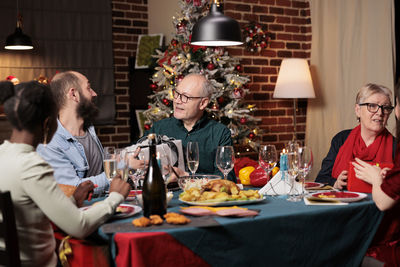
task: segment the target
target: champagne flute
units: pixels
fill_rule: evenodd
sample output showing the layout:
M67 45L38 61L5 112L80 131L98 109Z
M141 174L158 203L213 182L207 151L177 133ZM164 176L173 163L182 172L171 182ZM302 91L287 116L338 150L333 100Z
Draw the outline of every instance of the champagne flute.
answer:
M299 148L300 147L296 146L293 148L287 153L288 157L288 172L289 176L291 179L291 184L290 197L286 200L290 201L295 202L301 201L302 197L301 198L301 193L297 191L296 186L296 182L298 181L300 166L300 157Z
M299 170L301 181L303 186L302 188L303 190L302 195L304 196L306 193L306 181L308 173L310 172L313 164L313 156L311 148L306 146L304 146L299 148Z
M122 180L127 181L128 179L128 171L127 158L126 160L127 154L125 149L116 149L115 152L117 173L119 173L121 177Z
M216 154L216 164L219 169L223 174L224 175L224 179L227 179L227 176L229 172L233 169L234 165L235 158L234 157L234 150L232 146L218 146Z
M197 171L199 164L199 147L197 142L188 142L187 145L187 152L186 150L188 169L191 171L192 175L193 176L194 176L196 171Z
M266 171L268 176L269 176L271 170L276 166L277 162L277 154L275 145L262 145L259 152L259 163L262 168Z
M105 147L104 150L103 163L104 171L106 175L110 182L116 174L116 164L115 151L115 147Z

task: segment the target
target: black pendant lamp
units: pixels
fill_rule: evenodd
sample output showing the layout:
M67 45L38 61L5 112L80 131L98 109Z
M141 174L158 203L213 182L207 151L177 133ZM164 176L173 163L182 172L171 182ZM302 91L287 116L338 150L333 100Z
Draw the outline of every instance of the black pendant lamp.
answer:
M241 37L241 31L239 23L235 20L223 14L221 5L218 0L212 0L212 2L209 14L201 19L193 26L192 32L191 45L208 46L231 46L244 44Z
M10 50L28 50L33 49L33 46L31 38L27 35L22 32L22 16L18 14L19 10L18 9L18 0L17 3L17 26L14 33L8 36L6 40L6 43L4 48Z

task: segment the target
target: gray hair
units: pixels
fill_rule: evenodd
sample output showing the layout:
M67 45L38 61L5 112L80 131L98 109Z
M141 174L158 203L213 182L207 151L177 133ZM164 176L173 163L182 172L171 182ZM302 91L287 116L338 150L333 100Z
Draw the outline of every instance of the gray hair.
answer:
M203 75L196 73L191 73L187 75L186 74L185 78L188 77L196 77L202 80L202 90L205 98L206 97L212 97L210 96L214 93L215 89L211 82Z
M389 100L391 106L392 104L392 94L391 90L386 87L385 86L371 83L369 83L362 87L361 87L356 97L356 104L360 104L364 102L367 98L374 94L382 94L386 96Z

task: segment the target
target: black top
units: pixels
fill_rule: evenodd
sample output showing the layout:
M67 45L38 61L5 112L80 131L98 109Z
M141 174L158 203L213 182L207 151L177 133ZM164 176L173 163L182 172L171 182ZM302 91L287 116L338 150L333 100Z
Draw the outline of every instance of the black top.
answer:
M347 129L349 130L344 130L340 132L333 137L331 142L331 146L327 155L322 162L320 171L317 176L315 181L321 183L325 183L333 186L337 179L332 177L332 170L338 153L340 148L346 140L352 129ZM396 148L396 141L393 136L393 159L394 159Z

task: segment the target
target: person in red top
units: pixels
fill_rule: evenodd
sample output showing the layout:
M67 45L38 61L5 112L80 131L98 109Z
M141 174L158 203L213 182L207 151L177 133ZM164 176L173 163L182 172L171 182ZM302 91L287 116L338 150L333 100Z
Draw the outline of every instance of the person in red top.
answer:
M400 145L398 141L394 163L394 167L390 170L386 168L381 169L379 166L371 165L364 161L356 158L356 163L353 163L355 171L356 177L372 185L372 195L377 207L381 210L386 212L367 254L381 261L385 262L385 266L400 266L400 191ZM395 89L395 96L396 100L395 113L397 119L396 128L396 136L399 141L400 133L400 83L398 83Z
M322 164L321 169L315 180L317 182L329 184L338 189L347 189L353 191L357 191L361 188L354 187L348 188L348 178L351 178L348 172L350 165L348 164L356 158L368 161L383 164L392 164L395 150L393 137L386 128L387 121L393 109L391 101L392 95L391 91L386 86L370 83L362 87L356 96L355 113L360 124L352 129L342 131L335 136L332 140L330 149Z

